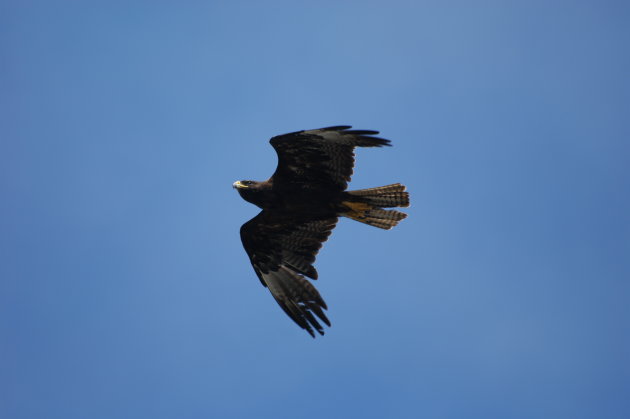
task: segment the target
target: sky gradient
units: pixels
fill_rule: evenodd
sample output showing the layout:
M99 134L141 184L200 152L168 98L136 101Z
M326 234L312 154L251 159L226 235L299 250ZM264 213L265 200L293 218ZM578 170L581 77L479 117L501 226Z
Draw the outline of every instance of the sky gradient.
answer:
M0 1L0 417L9 419L240 418L628 418L630 408L630 8L625 1L604 1L182 2ZM394 147L358 150L352 189L404 182L411 194L410 217L388 232L343 219L317 258L318 288L327 303L332 327L315 340L292 323L257 280L239 240L239 227L259 211L241 199L231 186L238 179L266 179L276 167L276 154L267 141L274 135L304 129L346 124L379 131Z

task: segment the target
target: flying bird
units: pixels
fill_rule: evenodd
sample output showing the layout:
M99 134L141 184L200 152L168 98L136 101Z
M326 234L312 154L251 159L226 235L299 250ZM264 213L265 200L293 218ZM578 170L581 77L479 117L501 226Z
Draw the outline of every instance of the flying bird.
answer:
M266 181L240 180L233 184L242 198L263 209L258 215L244 224L240 230L242 244L261 283L268 288L275 300L292 320L315 338L314 330L323 336L324 330L320 323L331 325L323 310L328 309L325 302L308 278L315 280L319 276L314 265L316 255L335 227L340 215L382 229L390 229L407 216L400 211L383 209L409 206L409 197L403 185L398 183L380 187L351 191L345 190L353 172L355 148L389 146L390 140L374 137L380 132L367 130L350 130L351 126L334 126L320 129L300 131L273 137L270 142L278 154L278 165L273 175Z

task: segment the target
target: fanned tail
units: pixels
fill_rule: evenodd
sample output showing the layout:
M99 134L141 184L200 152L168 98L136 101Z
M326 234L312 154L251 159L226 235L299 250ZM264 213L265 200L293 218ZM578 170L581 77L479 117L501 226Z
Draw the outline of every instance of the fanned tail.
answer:
M360 222L380 228L385 229L390 229L398 224L399 221L407 217L407 214L401 212L396 210L386 210L382 208L403 207L409 207L409 195L405 190L405 186L397 183L380 187L352 191L348 191L348 200L342 203L348 210L340 214Z

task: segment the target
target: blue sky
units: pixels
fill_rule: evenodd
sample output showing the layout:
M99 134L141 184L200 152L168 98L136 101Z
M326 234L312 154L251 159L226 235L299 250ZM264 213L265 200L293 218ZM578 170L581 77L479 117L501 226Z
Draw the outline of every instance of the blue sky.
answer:
M157 2L1 1L0 10L0 416L7 418L387 418L627 418L630 413L630 78L630 7L624 1L352 2ZM412 194L409 218L388 232L343 219L318 257L318 288L326 300L333 325L322 338L312 339L287 318L256 278L240 243L238 229L258 212L230 187L236 179L266 179L275 169L276 157L267 140L275 134L339 124L378 130L394 143L392 148L359 150L352 189L403 182Z

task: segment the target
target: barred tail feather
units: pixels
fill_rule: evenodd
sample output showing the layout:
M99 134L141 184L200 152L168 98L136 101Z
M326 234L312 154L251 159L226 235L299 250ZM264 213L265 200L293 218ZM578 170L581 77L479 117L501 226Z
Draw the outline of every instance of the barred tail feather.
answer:
M347 192L352 196L360 197L360 202L370 203L373 206L382 208L401 207L409 207L409 194L405 192L406 188L404 185L398 183L379 187L352 191Z
M398 224L399 221L407 217L407 214L401 212L396 210L386 210L382 208L403 207L409 207L409 195L405 190L405 186L401 184L393 184L380 187L352 191L348 191L349 197L348 201L344 201L343 204L348 210L342 213L341 215L369 225L384 229L390 229Z
M407 214L394 210L387 210L376 208L360 212L358 211L352 211L342 214L345 216L352 219L369 225L388 230L397 225L399 221L407 217Z

